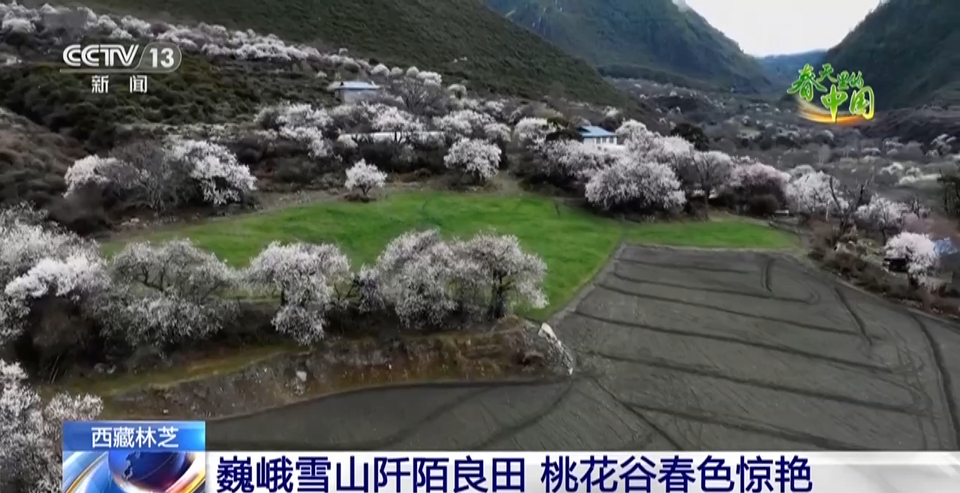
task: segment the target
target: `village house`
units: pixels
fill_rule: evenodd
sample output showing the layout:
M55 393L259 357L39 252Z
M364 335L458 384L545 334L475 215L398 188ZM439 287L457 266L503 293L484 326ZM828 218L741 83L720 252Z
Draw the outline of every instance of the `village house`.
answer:
M379 91L380 87L370 82L362 81L335 81L328 86L327 90L334 93L339 101L343 103L353 103L361 101L364 98Z
M934 240L934 248L937 255L942 279L955 289L960 290L960 256L960 251L950 238L941 238ZM885 257L883 261L885 265L890 271L903 273L907 272L909 258L901 258Z
M615 134L597 126L585 126L577 128L583 140L584 144L595 146L615 146L620 144Z

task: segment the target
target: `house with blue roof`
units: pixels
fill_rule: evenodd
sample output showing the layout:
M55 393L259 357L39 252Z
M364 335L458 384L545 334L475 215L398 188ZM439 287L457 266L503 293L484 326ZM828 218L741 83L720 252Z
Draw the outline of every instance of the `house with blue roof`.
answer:
M617 137L615 134L600 127L594 126L584 126L577 128L585 144L597 146L615 146L619 144Z
M357 102L370 95L376 93L380 90L380 86L366 81L335 81L328 86L327 90L334 93L340 102L347 103L352 103Z

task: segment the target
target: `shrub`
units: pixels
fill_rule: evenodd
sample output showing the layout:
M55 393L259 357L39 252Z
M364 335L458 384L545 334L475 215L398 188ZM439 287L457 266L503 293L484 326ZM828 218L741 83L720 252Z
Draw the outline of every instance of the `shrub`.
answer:
M780 202L777 197L771 194L759 195L761 196L750 197L747 202L747 212L753 216L764 218L773 216L780 208Z

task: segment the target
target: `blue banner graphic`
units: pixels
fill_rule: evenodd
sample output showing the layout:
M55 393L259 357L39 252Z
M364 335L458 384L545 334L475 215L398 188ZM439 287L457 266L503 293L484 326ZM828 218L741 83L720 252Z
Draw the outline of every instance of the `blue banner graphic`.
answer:
M107 422L65 422L63 430L63 470L62 493L199 493L206 490L205 422L111 421Z

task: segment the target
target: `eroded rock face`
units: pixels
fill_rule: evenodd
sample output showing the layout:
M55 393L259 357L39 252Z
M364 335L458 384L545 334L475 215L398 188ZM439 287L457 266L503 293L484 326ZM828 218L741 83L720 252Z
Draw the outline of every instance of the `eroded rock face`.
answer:
M124 417L150 417L165 415L198 418L213 418L249 413L319 396L364 388L439 381L505 380L563 376L572 373L573 359L549 328L512 318L501 322L497 327L445 335L435 338L393 338L385 340L334 340L316 349L301 353L282 352L237 373L215 376L202 380L179 383L161 390L151 389L138 390L110 398L124 410Z

